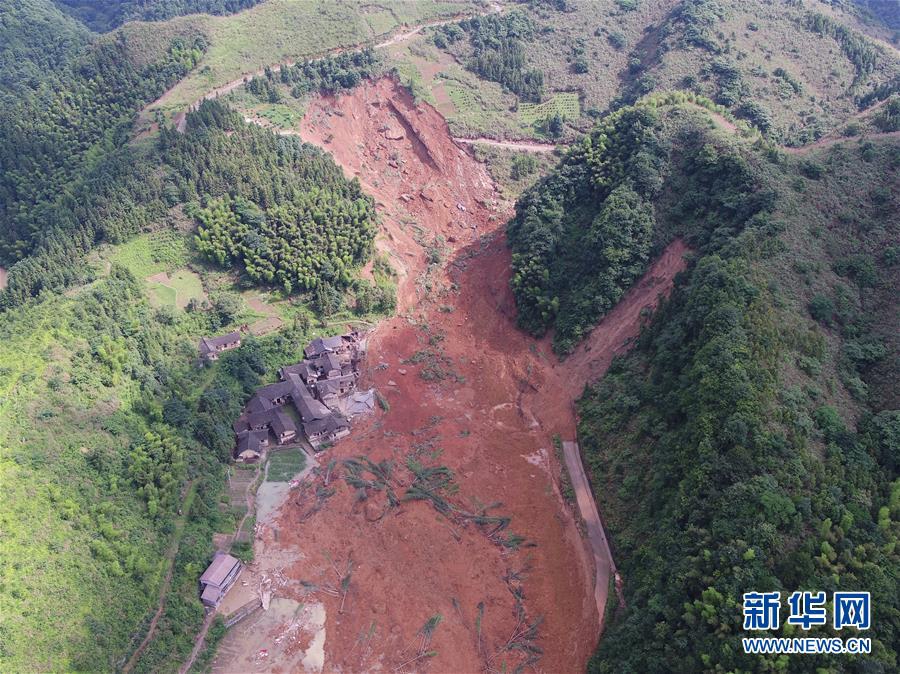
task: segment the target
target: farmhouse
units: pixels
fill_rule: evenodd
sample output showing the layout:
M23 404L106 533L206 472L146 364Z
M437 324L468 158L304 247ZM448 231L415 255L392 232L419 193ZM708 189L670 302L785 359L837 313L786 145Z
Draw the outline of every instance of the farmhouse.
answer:
M344 339L344 336L334 336L336 337L317 338L312 341L304 350L306 357L311 359L327 353L344 353L349 351L352 342Z
M199 579L202 604L213 609L218 605L222 598L240 574L243 566L240 560L226 553L217 552L209 566Z
M199 343L199 354L201 361L210 362L218 359L220 353L239 347L241 344L241 334L238 330L225 335L214 337L202 337Z
M355 391L358 376L359 348L359 336L356 332L337 337L316 338L304 351L308 357L299 363L285 366L278 370L281 381L258 388L233 426L237 439L236 455L239 460L250 461L257 460L273 435L279 446L295 441L301 429L313 448L349 435L350 427L347 418L337 408L341 398ZM301 424L299 429L294 417L285 407L291 403Z

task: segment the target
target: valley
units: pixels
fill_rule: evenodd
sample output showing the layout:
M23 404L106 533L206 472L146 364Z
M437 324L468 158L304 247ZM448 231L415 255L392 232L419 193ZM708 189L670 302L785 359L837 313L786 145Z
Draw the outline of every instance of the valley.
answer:
M335 481L335 492L312 517L302 518L309 505L293 491L257 544L256 563L265 568L269 555L278 560L290 582L279 591L300 602L307 596L300 581L315 581L330 560L355 560L346 611L338 612L339 601L319 596L326 608L325 670L399 666L391 658L432 614L444 616L431 642L437 653L431 666L443 671L469 671L505 660L513 668L519 659L503 651L504 640L516 630L516 599L504 578L520 573L524 609L530 621L543 617L537 642L549 662L571 662L575 672L589 655L602 615L592 600L593 570L594 562L576 526L577 510L564 502L558 487L559 461L554 455L554 437L574 438L573 402L589 378L599 376L617 351L637 334L642 310L652 307L684 264L679 243L593 332L584 354L558 363L545 342L535 342L513 329L514 308L508 286L508 254L500 230L507 214L482 166L449 137L446 123L434 109L413 103L407 92L390 80L381 80L348 95L313 103L300 127L303 139L331 149L340 165L380 202L383 225L377 244L402 271L397 317L381 322L370 336L363 386L374 385L390 407L328 451L328 460L338 462L362 455L374 462L390 461L399 469L410 456L436 455L436 462L452 470L459 488L457 499L467 505L500 501L495 510L511 519L510 528L527 542L517 553L486 538L478 527L445 521L426 504L408 503L373 520L381 504L357 502L354 490ZM428 265L428 245L440 237L443 262ZM365 661L354 642L375 623ZM476 605L484 604L482 636L473 633ZM429 381L426 369L435 357L444 371ZM440 350L421 364L409 364L419 352ZM416 242L419 223L427 223L427 240ZM609 574L598 579L604 597ZM238 659L223 669L242 667ZM430 291L421 279L427 273Z
M896 665L898 537L900 533L897 282L900 62L888 13L862 0L776 4L725 0L392 1L374 5L336 0L176 0L96 8L76 0L25 0L0 12L3 65L0 208L0 475L6 487L0 506L0 610L7 616L0 651L3 671L54 670L149 672L462 672L775 671L886 672ZM877 618L865 656L753 654L741 647L743 593L774 588L870 591ZM255 391L286 385L282 368L300 361L310 340L358 330L365 336L353 387L375 390L348 436L281 435L251 419ZM213 565L228 559L229 584L208 580ZM814 637L848 637L825 624L809 632ZM243 454L235 433L262 443ZM772 634L797 636L787 622Z

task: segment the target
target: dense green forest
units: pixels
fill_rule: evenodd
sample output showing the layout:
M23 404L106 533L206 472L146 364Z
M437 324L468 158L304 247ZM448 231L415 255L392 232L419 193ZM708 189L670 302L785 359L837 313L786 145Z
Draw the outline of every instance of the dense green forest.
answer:
M252 7L262 0L54 0L56 5L76 18L92 30L100 32L106 32L128 21L160 21L174 17L195 13L203 13L219 15L228 14Z
M171 536L181 536L173 584L156 637L139 662L138 671L169 669L188 653L204 613L196 598L196 579L212 553L212 533L234 527L232 511L222 507L224 470L234 444L231 423L252 390L287 360L298 358L306 335L289 328L274 338L258 341L248 338L240 349L224 355L216 368L199 372L194 365L197 334L213 334L234 325L233 302L215 301L209 311L174 311L148 303L143 284L125 268L114 265L107 276L70 297L55 295L6 312L0 322L0 384L4 393L0 430L4 541L0 609L5 618L0 663L3 671L109 671L119 668L146 631L142 620L152 612L166 568L165 549Z
M658 118L651 108L626 109L609 117L568 154L556 171L526 192L517 204L516 216L508 225L508 240L513 252L513 290L517 300L519 325L539 336L552 325L556 350L567 352L600 317L614 305L628 286L645 270L654 234L654 213L651 205L662 186L660 171L664 154L658 131Z
M215 201L195 213L200 223L196 239L199 252L223 266L239 260L251 280L281 286L288 293L295 291L311 291L323 286L340 289L349 287L353 282L355 269L370 256L375 233L373 201L361 193L358 183L347 184L339 169L329 161L323 161L331 175L320 176L290 202L277 205L265 211L243 199Z
M78 209L96 190L109 184L110 173L119 173L118 162L132 163L132 150L126 146L135 112L185 75L198 61L205 47L202 37L179 36L161 53L136 55L128 41L122 37L92 39L41 0L22 0L0 8L0 22L6 32L13 58L3 61L3 93L0 104L0 260L9 263L40 250L69 245L69 240L93 237ZM40 49L22 48L26 44ZM44 50L43 45L58 45Z
M685 110L716 106L704 98L685 94L675 94L647 99L639 106L627 107L606 117L567 154L557 169L522 195L507 229L513 268L512 286L517 301L519 326L539 336L552 327L555 349L562 354L571 350L596 321L615 305L627 288L643 273L652 252L658 252L677 230L693 245L736 235L773 195L755 188L755 178L744 163L734 162L733 170L724 174L717 165L706 167L701 161L719 159L699 154L691 170L709 195L703 203L692 204L693 191L685 194L683 203L671 204L661 198L673 190L681 175L669 173L672 161L683 153L684 143L696 143L692 129L680 130L677 137L655 110L670 101L685 101ZM720 218L696 230L659 221L662 213L675 208L717 213Z
M900 412L896 410L897 338L887 317L897 313L898 250L896 185L900 163L896 145L856 142L810 159L791 160L775 150L712 130L695 105L662 105L659 98L621 111L604 122L523 200L509 229L515 269L513 285L526 328L555 328L557 346L565 351L623 289L647 256L678 235L694 249L690 266L642 334L635 349L586 392L579 403L579 436L624 581L626 610L613 611L590 672L787 671L895 671L900 624L897 539L900 534ZM741 594L750 590L869 590L878 618L870 633L875 646L871 658L747 656L741 651ZM609 213L626 228L611 232ZM830 626L809 634L830 636Z
M53 212L73 221L72 230L63 230L57 237L48 239L39 252L10 267L9 284L1 299L8 305L22 302L46 288L62 287L86 278L90 271L80 260L99 241L123 241L143 229L166 219L168 211L180 204L195 205L199 210L208 200L239 196L262 210L284 205L297 218L313 204L319 204L311 216L323 231L342 226L341 234L326 242L328 259L335 265L333 287L345 287L347 270L367 257L372 234L371 202L361 196L358 184L345 180L330 158L293 137L278 137L259 127L245 124L236 113L217 101L207 101L187 117L187 132L183 134L164 128L152 147L125 146L107 155L89 177L84 189L91 191L76 206L70 201L58 206ZM317 287L312 281L301 283L295 270L275 276L276 269L271 266L267 270L252 268L254 280L284 286L289 279L294 289ZM226 241L216 239L214 247L203 249L211 254L217 247L225 250ZM313 245L295 238L293 246ZM309 280L311 271L307 268L302 275ZM288 211L279 211L282 217L288 217ZM273 251L279 261L284 255Z

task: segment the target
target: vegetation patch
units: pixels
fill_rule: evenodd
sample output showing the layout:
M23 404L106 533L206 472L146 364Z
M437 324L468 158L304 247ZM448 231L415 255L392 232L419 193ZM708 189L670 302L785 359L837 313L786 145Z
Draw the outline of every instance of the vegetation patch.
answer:
M566 120L577 120L581 114L578 94L574 92L557 93L543 103L520 103L518 107L518 115L522 122L529 125L536 125L547 121L556 116Z
M306 455L301 449L296 448L283 449L273 450L269 452L267 479L270 482L287 482L294 478L294 476L303 471L306 465Z
M193 302L198 303L206 299L200 277L196 273L182 269L169 274L163 273L148 277L148 289L155 306L166 306L183 309Z

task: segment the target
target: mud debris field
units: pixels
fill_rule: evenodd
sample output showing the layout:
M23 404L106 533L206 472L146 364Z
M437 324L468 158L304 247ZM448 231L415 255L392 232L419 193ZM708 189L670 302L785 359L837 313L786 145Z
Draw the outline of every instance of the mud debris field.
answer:
M376 245L399 273L399 312L372 333L360 387L374 386L383 398L377 413L354 429L353 434L319 456L320 470L290 492L280 510L260 525L255 550L259 567L277 559L285 580L277 590L280 598L324 606L324 671L422 671L445 672L511 671L527 661L542 671L583 671L597 639L599 615L594 601L594 563L569 506L558 491L559 464L552 438L575 439L574 403L587 381L598 377L639 329L642 311L671 288L673 278L684 266L684 246L676 241L573 355L559 364L547 340L536 341L515 328L515 306L509 288L509 256L503 233L512 205L501 200L483 165L451 138L441 114L424 104L416 104L404 88L388 78L358 87L351 94L314 100L301 123L300 137L331 152L349 176L355 176L378 203L383 226ZM255 671L288 671L297 660L280 661L271 654L254 665Z

